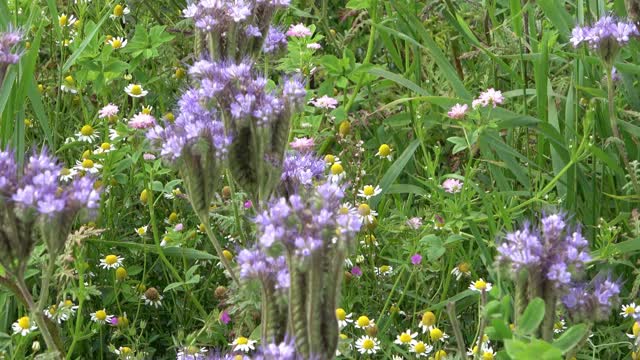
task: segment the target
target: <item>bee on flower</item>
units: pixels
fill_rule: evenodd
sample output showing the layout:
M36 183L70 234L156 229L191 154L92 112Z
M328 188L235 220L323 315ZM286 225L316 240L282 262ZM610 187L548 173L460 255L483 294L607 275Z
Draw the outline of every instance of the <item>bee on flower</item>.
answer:
M363 354L376 354L380 349L380 343L375 337L371 337L367 335L365 335L358 339L357 339L355 344L357 351Z
M377 153L375 155L380 158L382 159L386 159L390 161L394 160L393 159L392 153L393 151L391 147L387 144L381 144L379 148Z
M416 338L418 334L417 332L413 333L410 329L408 329L400 334L399 334L394 342L395 344L402 345L408 345L410 346L417 342L415 339Z
M122 37L116 37L109 40L108 39L108 44L115 50L121 49L125 47L127 44L127 39L126 39Z
M349 324L353 322L352 317L353 313L348 313L347 315L346 311L342 308L337 308L335 312L336 313L336 317L338 321L338 325L340 329L341 329L345 327Z
M17 321L12 324L12 329L14 333L15 334L19 334L22 336L26 336L31 332L37 329L37 325L31 321L31 320L28 316L24 316L20 318Z
M125 258L112 254L105 256L104 258L100 260L100 264L99 266L105 269L115 269L121 266L124 259Z
M140 98L145 96L149 93L139 84L129 84L128 86L124 88L124 91L130 96L136 98Z
M110 324L115 316L107 314L106 309L101 309L103 310L97 310L97 311L90 314L91 318L91 320L95 322L96 323L103 325L108 323Z
M159 294L158 290L154 287L150 287L145 291L143 295L141 295L141 299L145 302L146 305L152 306L156 308L160 307L162 305L161 301L163 298L163 296Z
M414 341L410 348L410 352L414 353L417 358L423 357L427 357L429 353L433 352L433 346L425 344L423 341Z
M467 262L462 262L457 265L451 272L451 274L455 276L458 281L464 276L466 277L470 277L471 275L471 267L469 263Z
M93 161L93 160L86 158L81 161L79 160L76 161L76 166L72 169L78 172L94 174L98 173L102 167L102 165Z
M247 353L251 351L255 350L255 346L256 341L247 338L242 336L236 338L232 343L228 344L233 347L233 351L235 352L239 351Z
M635 301L631 303L626 305L622 305L620 315L624 317L624 318L631 317L632 317L637 314L640 314L640 306L635 305Z
M479 279L470 283L469 289L475 291L483 293L486 292L490 291L492 288L492 284L483 280L482 278Z
M366 316L362 314L356 321L354 325L356 328L361 329L366 329L374 326L376 324L375 323L374 319L370 319Z
M358 196L362 197L368 200L369 199L378 195L382 192L381 188L377 185L375 187L372 185L365 185L363 188L358 191Z

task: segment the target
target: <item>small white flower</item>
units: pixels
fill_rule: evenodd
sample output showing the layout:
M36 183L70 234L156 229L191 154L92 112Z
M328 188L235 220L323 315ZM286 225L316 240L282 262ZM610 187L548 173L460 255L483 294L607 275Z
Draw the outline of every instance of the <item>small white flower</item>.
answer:
M564 319L560 319L554 323L554 332L555 334L559 334L563 332L567 329L565 320Z
M124 91L130 96L136 98L145 97L148 93L148 91L144 90L142 86L138 84L129 84L128 86L124 88Z
M395 344L402 345L412 345L416 342L415 338L416 338L418 334L417 332L413 333L410 329L408 329L400 334L399 334L394 342Z
M358 210L358 215L363 223L366 224L370 224L374 222L375 218L378 214L375 210L371 209L369 205L365 203L363 203L358 206L357 212Z
M233 346L233 351L236 351L249 352L256 349L254 345L257 342L255 341L242 336L237 338L230 344L228 345Z
M337 308L339 309L336 309L336 317L338 321L338 325L340 329L341 329L347 326L348 324L353 322L352 317L352 313L347 314L345 310L341 308Z
M393 267L388 265L383 265L379 267L374 268L376 269L375 270L376 275L381 276L390 276L393 272Z
M162 304L163 295L157 294L157 290L156 292L153 296L149 296L148 297L146 293L142 295L141 294L141 299L144 300L146 306L147 305L152 306L156 308L160 307Z
M356 349L362 354L374 354L380 350L379 342L376 338L365 335L360 338L356 342Z
M381 188L377 185L375 187L372 185L365 185L363 188L358 191L358 196L362 197L368 200L369 199L378 195L382 192Z
M415 353L415 354L417 358L423 357L427 357L429 353L433 352L433 346L425 344L423 341L415 341L414 339L414 343L412 343L410 348L410 352Z
M124 48L127 44L127 39L120 37L116 37L111 39L108 41L108 44L112 46L113 49L120 49Z
M60 27L69 27L73 26L76 22L77 20L73 14L67 15L65 13L61 13L58 18Z
M483 280L482 278L479 279L470 283L469 289L480 292L487 292L491 290L492 286L492 284Z
M640 314L640 306L637 306L634 301L631 303L626 305L622 305L620 315L626 318L631 316L632 317L636 314Z
M115 146L112 144L105 142L98 146L97 146L93 153L97 155L100 154L108 153L114 150L115 150Z
M31 332L37 329L37 328L36 324L32 322L28 316L24 316L20 318L17 321L12 324L12 329L14 332L14 334L19 334L22 336L26 336Z
M89 159L85 159L81 161L80 160L76 161L76 165L73 169L78 172L82 172L94 174L98 173L102 167L102 165L93 161L93 160Z
M90 314L91 318L91 320L99 324L102 324L111 323L112 320L114 316L112 315L107 314L105 309L101 309L103 310L97 310L97 311Z
M63 168L60 172L59 180L64 182L72 180L78 173L78 171L74 169Z
M455 279L459 281L463 276L468 277L472 276L471 275L470 266L468 263L464 262L459 264L450 272L457 278Z
M125 258L115 255L111 254L104 257L104 258L100 260L100 264L99 266L105 269L115 269L121 266L124 259Z
M362 315L364 316L361 316L355 321L354 326L357 328L362 329L366 329L375 325L375 323L374 319L370 319L366 316Z
M95 130L92 126L87 124L83 126L80 130L80 131L75 134L77 138L78 141L93 143L99 136L99 132Z
M148 226L143 226L135 229L136 234L140 236L140 237L144 237L145 236L147 232Z

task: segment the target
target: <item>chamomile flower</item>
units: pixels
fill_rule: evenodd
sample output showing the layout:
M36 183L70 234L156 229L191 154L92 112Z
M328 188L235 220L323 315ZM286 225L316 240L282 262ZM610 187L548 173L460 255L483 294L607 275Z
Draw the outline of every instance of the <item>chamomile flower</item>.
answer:
M430 311L426 311L423 315L420 322L420 326L422 330L422 333L427 333L425 332L429 331L434 328L436 322L436 318L434 313Z
M429 353L433 352L433 346L425 344L423 341L414 341L410 348L410 352L415 353L416 357L418 358L423 357L427 357Z
M115 19L122 18L124 19L124 15L130 14L130 10L124 5L118 4L116 5L115 5L112 13L110 16L111 19Z
M102 165L93 161L93 160L86 158L81 161L79 160L76 161L76 165L73 169L78 172L81 172L95 174L99 172L102 167Z
M163 195L166 199L170 199L171 200L182 195L184 195L183 194L180 188L173 188L170 193L166 193Z
M632 317L636 314L640 314L640 306L637 306L634 301L631 303L626 305L622 305L620 315L626 318L631 316Z
M145 236L147 232L148 226L143 226L135 229L136 234L140 236L140 237L144 237Z
M75 304L72 300L66 299L58 304L58 309L63 309L69 313L69 316L73 316L79 307L79 306Z
M330 182L337 183L341 181L341 180L345 178L346 174L343 167L341 163L334 162L330 167L330 173L328 178Z
M368 200L369 199L380 194L382 190L381 189L380 187L376 185L375 187L372 185L365 185L363 188L358 191L358 196L362 197Z
M555 334L559 334L563 332L567 329L566 323L564 319L560 319L554 323L554 332Z
M115 129L109 129L109 137L110 141L118 141L125 137L125 134L122 133Z
M60 324L64 321L68 320L69 316L70 313L64 308L59 308L58 305L54 304L47 308L43 311L45 315L46 316L53 321L58 322L56 323Z
M433 327L433 328L429 330L429 335L430 339L434 342L438 341L445 342L449 337L449 335L448 335L438 328L437 327Z
M402 356L398 355L392 355L392 356L391 360L403 360L404 358Z
M92 143L99 137L99 132L92 127L91 125L87 124L80 129L80 131L75 134L77 138L78 141Z
M369 233L364 235L363 240L360 241L360 244L363 245L364 248L369 248L370 246L377 247L379 244L374 234Z
M119 348L114 350L114 353L119 356L117 357L120 359L132 359L134 354L133 355L133 351L130 347L124 346L120 346Z
M58 20L60 27L69 27L73 26L76 22L77 21L76 17L72 14L68 15L64 13L63 13L59 15Z
M104 142L97 147L96 148L93 153L97 155L98 154L103 154L108 153L116 149L114 145L107 142Z
M97 310L97 311L90 314L91 318L91 320L99 324L104 324L111 323L114 317L115 316L107 314L106 309L101 309L103 310Z
M230 344L229 345L233 347L233 351L235 352L240 351L248 353L249 352L253 350L255 350L255 346L256 341L241 336L237 338Z
M332 165L335 163L340 163L340 161L339 157L337 157L331 154L327 154L324 158L325 164L330 167Z
M359 317L356 321L354 325L357 328L362 329L366 329L375 325L375 323L374 319L370 319L366 316L364 315Z
M156 288L152 287L149 287L144 293L141 297L142 300L144 300L145 304L150 306L154 306L156 308L160 307L162 305L161 301L163 298L163 296L159 294L159 293Z
M12 324L12 329L14 333L15 334L19 334L22 336L26 336L31 332L37 329L37 328L36 324L32 322L28 316L24 316L20 318L17 321Z
M59 179L64 182L72 180L78 173L78 171L74 169L62 168L60 172Z
M117 37L110 39L108 42L109 46L110 44L114 50L120 49L124 48L127 44L127 39L126 39L122 37Z
M177 360L200 360L205 359L205 356L208 350L204 347L199 348L196 346L190 345L192 346L186 346L180 349L177 353Z
M77 94L77 92L75 80L72 75L69 75L65 77L63 82L60 87L61 91L73 94ZM69 45L64 45L67 46Z
M357 210L351 203L347 202L345 203L343 203L338 211L340 214L345 215L357 215Z
M336 318L338 321L338 325L340 329L341 329L347 326L348 324L353 322L352 317L352 313L347 314L345 310L342 308L337 308L335 312L336 314Z
M356 341L355 345L357 350L362 354L376 354L380 349L379 342L376 338L365 335Z
M148 91L144 90L142 86L139 84L130 84L123 90L130 96L136 98L140 98L146 96L148 93Z
M412 345L416 342L415 338L416 338L418 334L417 332L413 333L412 333L410 329L408 329L400 334L399 334L394 342L395 344L402 345Z
M488 347L483 347L482 351L481 349L481 354L480 359L485 360L493 360L496 354L491 347L487 346Z
M376 269L375 270L376 275L381 276L390 276L393 272L393 267L388 265L383 265L379 267L374 268Z
M459 264L450 272L456 277L456 280L460 280L463 276L470 277L471 275L471 268L470 264L466 262L463 262Z
M632 332L626 334L628 338L633 339L634 339L637 345L640 340L640 323L636 321L633 325L632 328Z
M382 159L386 159L390 161L394 160L393 159L392 153L393 151L391 147L387 144L381 144L379 148L377 153L375 155Z
M479 279L470 283L469 289L474 291L481 292L487 292L491 290L492 286L492 284L483 280L482 278Z
M121 266L124 259L125 258L112 254L105 256L104 258L100 260L100 264L99 266L105 269L115 269Z
M358 215L363 223L366 224L370 224L374 222L376 215L377 217L377 213L376 211L371 209L369 205L365 203L363 203L358 206L357 211L358 211Z

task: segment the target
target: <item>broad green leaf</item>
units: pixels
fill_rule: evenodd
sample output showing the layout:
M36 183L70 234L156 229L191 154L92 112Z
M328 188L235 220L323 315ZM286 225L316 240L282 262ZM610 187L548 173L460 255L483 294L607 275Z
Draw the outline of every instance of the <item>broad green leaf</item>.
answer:
M67 60L63 66L61 73L66 73L75 62L76 60L82 53L88 45L94 41L94 38L100 29L105 20L109 17L110 13L106 12L101 19L89 34L85 38L80 45Z
M580 324L573 326L564 332L557 340L553 342L553 346L561 350L563 354L567 353L580 343L583 338L587 332L587 326L584 324Z
M545 312L545 305L544 301L540 298L534 298L528 305L519 321L517 325L517 330L521 333L525 335L529 335L536 331L544 318Z
M562 359L562 352L558 349L552 346L552 345L541 340L533 339L529 344L519 340L505 340L505 348L508 355L514 360L558 360Z

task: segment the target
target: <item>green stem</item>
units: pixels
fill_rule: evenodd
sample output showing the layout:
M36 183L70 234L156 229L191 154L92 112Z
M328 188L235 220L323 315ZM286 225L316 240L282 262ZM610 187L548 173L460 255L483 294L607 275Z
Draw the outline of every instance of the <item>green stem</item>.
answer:
M212 230L209 222L208 215L198 214L201 223L204 224L205 230L220 259L220 260L225 268L229 273L235 283L240 287L241 285L231 265L223 253L223 249Z
M62 359L63 352L59 349L52 336L47 325L42 312L33 300L33 298L27 287L23 277L21 276L17 279L16 284L27 304L30 312L35 321L49 351L52 351L51 356L55 359Z

